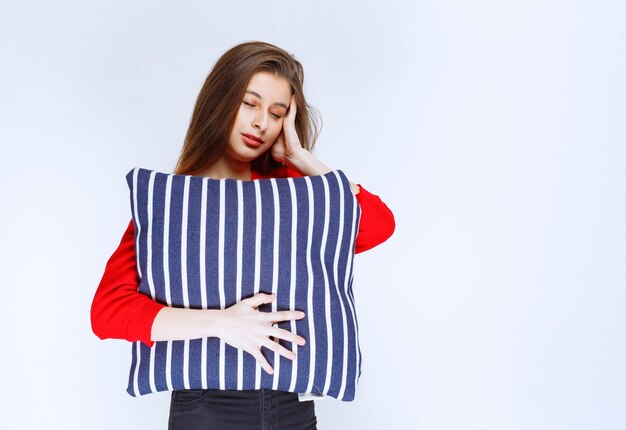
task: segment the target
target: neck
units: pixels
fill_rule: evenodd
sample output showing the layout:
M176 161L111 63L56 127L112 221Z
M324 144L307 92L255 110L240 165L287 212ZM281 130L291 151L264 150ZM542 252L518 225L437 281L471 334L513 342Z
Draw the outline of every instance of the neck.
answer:
M228 178L232 179L249 180L251 179L251 163L248 161L241 161L233 159L229 157L224 156L215 163L200 174L204 176L217 179Z

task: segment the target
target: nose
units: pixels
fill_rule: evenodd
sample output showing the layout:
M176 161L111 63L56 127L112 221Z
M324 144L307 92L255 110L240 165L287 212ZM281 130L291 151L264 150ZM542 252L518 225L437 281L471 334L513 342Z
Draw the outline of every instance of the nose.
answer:
M254 128L258 128L261 132L265 132L268 126L268 116L267 112L260 112L255 115L255 116L253 120L252 125Z

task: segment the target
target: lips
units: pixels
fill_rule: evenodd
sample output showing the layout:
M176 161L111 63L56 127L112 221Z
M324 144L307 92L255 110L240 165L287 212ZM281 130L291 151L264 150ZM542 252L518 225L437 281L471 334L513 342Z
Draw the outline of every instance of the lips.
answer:
M242 133L243 136L248 137L248 138L256 141L260 143L263 143L264 141L262 138L249 134Z

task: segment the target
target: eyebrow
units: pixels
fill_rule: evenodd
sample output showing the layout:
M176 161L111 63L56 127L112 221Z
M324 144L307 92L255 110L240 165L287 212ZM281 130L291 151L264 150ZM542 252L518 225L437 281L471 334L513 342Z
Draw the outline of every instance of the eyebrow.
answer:
M246 90L246 92L255 96L262 100L262 98L257 92L250 90ZM286 104L279 102L273 104L276 105L286 108L284 109L288 109L288 107Z

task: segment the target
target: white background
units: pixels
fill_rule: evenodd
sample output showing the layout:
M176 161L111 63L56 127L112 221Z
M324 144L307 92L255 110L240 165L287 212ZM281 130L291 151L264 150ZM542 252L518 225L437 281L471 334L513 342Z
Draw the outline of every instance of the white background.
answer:
M622 1L516 1L296 2L12 1L0 2L0 230L1 428L166 429L170 393L131 398L126 392L131 346L123 340L100 341L91 331L88 309L107 260L116 247L131 216L125 174L136 166L171 172L178 155L196 97L209 70L220 55L235 44L251 40L268 41L293 53L305 66L307 100L319 109L324 121L316 155L383 198L396 215L397 229L391 240L356 258L355 287L364 362L356 401L348 403L328 398L315 402L320 429L533 429L625 429L626 417L626 4Z

